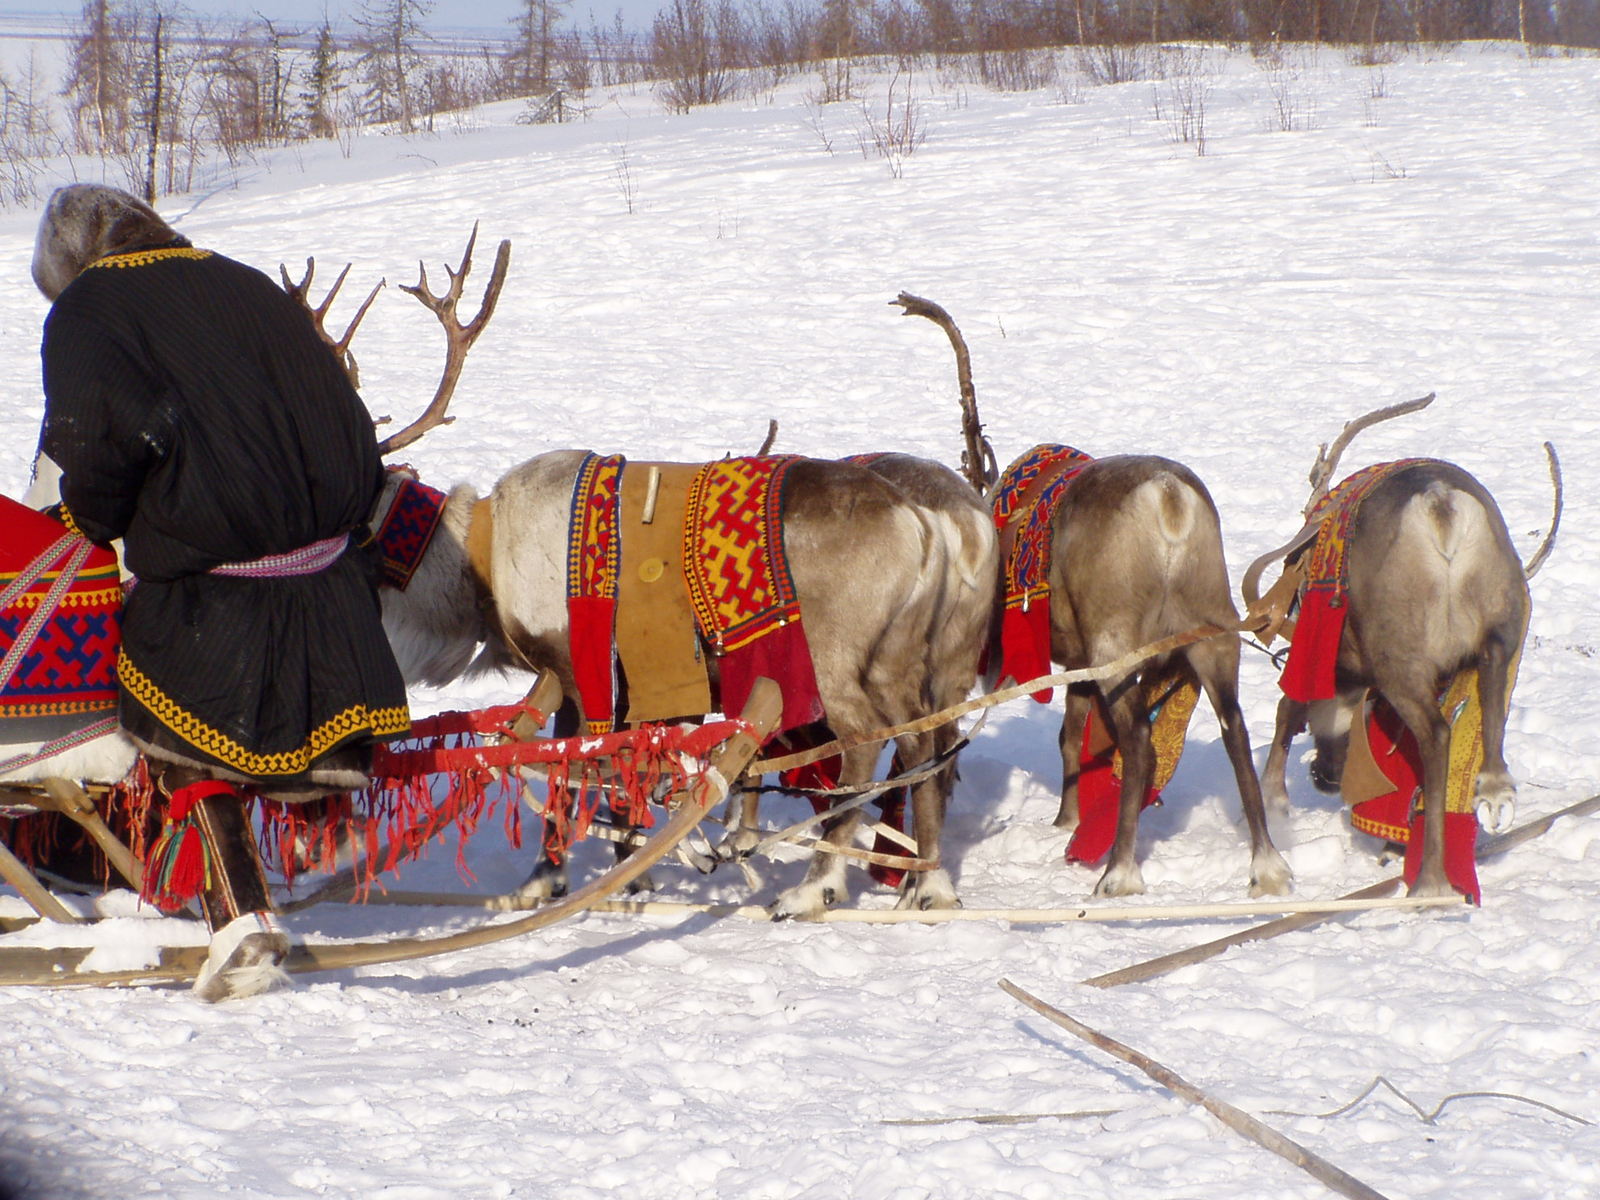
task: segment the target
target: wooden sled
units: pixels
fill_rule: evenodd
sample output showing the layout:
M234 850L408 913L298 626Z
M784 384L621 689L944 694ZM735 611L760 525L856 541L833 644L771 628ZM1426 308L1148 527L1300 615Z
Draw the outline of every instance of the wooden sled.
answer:
M586 911L620 890L673 850L727 796L731 782L741 775L781 716L782 701L778 686L763 678L754 688L739 719L721 723L715 730L726 734L704 768L692 774L686 785L666 800L671 817L634 853L574 893L523 918L437 937L388 939L365 942L295 946L284 966L292 973L332 970L432 956L522 936ZM94 947L0 947L0 986L99 986L179 983L194 979L206 957L205 945L163 948L156 966L106 973L79 969Z

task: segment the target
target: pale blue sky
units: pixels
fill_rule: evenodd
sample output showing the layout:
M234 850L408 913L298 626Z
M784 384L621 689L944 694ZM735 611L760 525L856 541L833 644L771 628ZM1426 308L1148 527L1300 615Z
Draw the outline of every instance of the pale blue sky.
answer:
M361 8L361 0L187 0L187 7L198 15L244 17L259 13L275 20L316 22L326 13L337 24L344 24ZM518 0L436 0L433 11L423 24L429 28L482 31L496 34L510 31L510 22L521 6ZM591 12L599 25L608 26L619 9L630 27L644 32L663 0L572 0L566 11L567 22L588 28ZM82 9L82 0L0 0L0 15L47 14L76 15Z

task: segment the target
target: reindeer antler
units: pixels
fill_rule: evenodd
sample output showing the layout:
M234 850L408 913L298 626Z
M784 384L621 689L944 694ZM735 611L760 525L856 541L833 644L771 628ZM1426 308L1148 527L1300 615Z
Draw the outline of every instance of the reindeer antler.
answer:
M1383 407L1347 422L1333 443L1320 445L1318 458L1309 475L1312 491L1302 513L1308 516L1329 490L1329 485L1343 452L1358 433L1374 424L1419 410L1429 405L1436 397L1431 392L1424 397Z
M419 263L419 283L413 286L401 285L401 290L415 297L437 317L444 329L447 340L446 364L432 401L416 421L382 441L379 446L380 455L387 455L410 445L434 427L454 421L446 412L467 354L492 317L508 271L511 246L509 239L501 241L477 316L464 324L459 319L456 311L471 264L478 228L475 223L458 269L444 266L451 283L441 296L430 292L425 266Z
M965 341L954 321L941 306L931 301L903 291L890 303L902 307L906 316L922 316L944 329L955 351L963 417L962 428L966 446L961 459L962 472L980 494L984 494L998 477L998 468L992 447L982 433L982 425L979 419L968 351Z
M1538 549L1525 565L1524 570L1525 578L1531 580L1538 571L1553 548L1562 517L1564 491L1559 461L1553 444L1547 440L1543 445L1546 452L1553 489L1553 513L1550 528Z
M305 275L298 284L292 282L285 265L279 264L283 290L307 311L319 336L333 351L355 387L359 388L359 368L349 348L356 330L379 292L386 285L386 280L380 279L360 307L340 338L334 338L325 328L326 316L351 269L351 264L346 264L320 305L314 306L309 301L309 291L315 270L315 257L307 257Z

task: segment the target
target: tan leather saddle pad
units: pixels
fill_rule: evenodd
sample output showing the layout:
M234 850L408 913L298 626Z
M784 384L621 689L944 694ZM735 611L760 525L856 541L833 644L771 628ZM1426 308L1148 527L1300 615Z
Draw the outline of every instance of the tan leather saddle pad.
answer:
M710 685L684 572L685 514L690 487L702 464L628 462L623 472L618 505L619 564L615 630L616 650L627 684L626 722L654 721L708 713L712 708Z

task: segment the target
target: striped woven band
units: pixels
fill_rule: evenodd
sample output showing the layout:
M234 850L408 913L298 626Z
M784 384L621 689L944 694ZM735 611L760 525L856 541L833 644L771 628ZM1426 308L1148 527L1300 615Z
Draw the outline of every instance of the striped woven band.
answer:
M265 556L255 560L221 564L210 569L211 574L234 577L268 578L307 575L319 572L332 565L341 556L349 542L349 534L340 534L285 553Z

